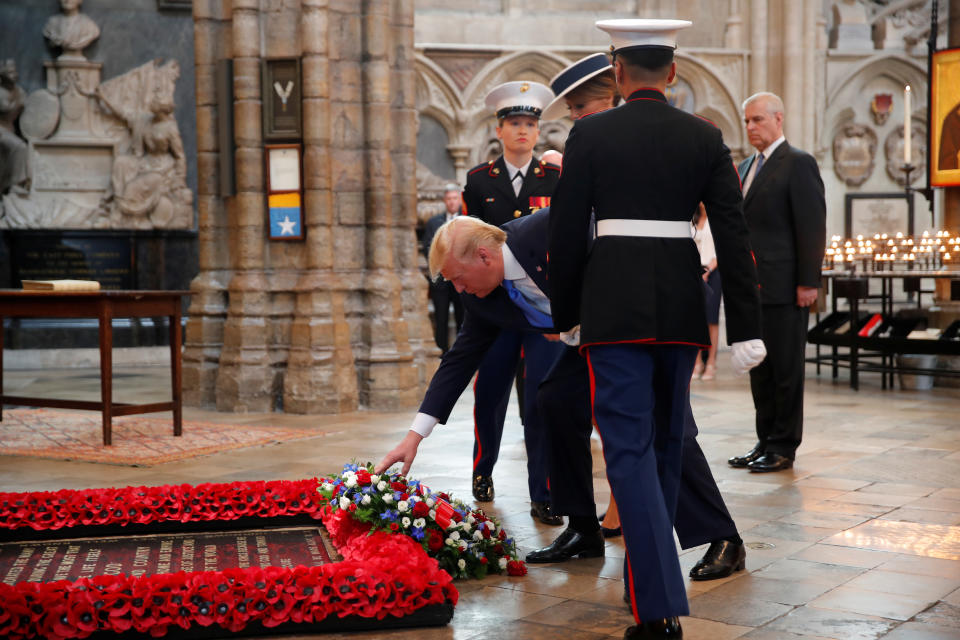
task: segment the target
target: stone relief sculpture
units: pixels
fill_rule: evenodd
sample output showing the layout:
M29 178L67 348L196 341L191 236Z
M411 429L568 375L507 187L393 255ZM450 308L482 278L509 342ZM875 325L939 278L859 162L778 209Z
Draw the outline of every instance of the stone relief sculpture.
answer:
M903 127L894 127L886 137L884 144L885 158L885 168L888 176L900 186L905 186L906 178L903 168L904 162L904 134ZM915 168L911 171L910 178L911 184L916 183L925 173L927 148L926 135L926 126L919 124L913 124L911 128L911 153L912 163Z
M179 75L179 68L175 60L162 65L155 60L100 85L96 90L97 97L106 110L123 122L126 128L124 139L114 158L111 180L114 203L120 216L114 220L119 226L137 228L189 226L192 222L192 193L186 186L186 161L178 126L173 116L175 83Z
M848 124L837 133L833 141L834 170L839 178L848 186L858 186L864 183L872 174L877 145L877 135L871 128L858 124Z
M79 11L83 0L60 0L62 14L53 16L47 20L42 33L54 46L64 50L60 57L83 58L82 50L88 46L100 36L99 26L90 18Z
M0 194L6 193L12 188L23 190L29 187L29 179L27 159L27 146L25 141L17 135L15 126L18 118L23 109L26 95L22 88L17 84L18 76L15 63L11 58L0 63Z
M44 37L64 52L54 60L46 62L47 88L35 90L27 97L19 128L26 138L26 165L32 173L21 188L3 194L0 210L0 228L109 228L118 229L191 228L193 223L192 193L186 185L186 163L181 136L174 115L174 94L179 72L177 62L151 61L101 84L101 64L87 60L81 51L99 36L99 28L90 18L78 12L82 0L61 0L62 13L50 18L43 29ZM17 145L4 134L4 149Z

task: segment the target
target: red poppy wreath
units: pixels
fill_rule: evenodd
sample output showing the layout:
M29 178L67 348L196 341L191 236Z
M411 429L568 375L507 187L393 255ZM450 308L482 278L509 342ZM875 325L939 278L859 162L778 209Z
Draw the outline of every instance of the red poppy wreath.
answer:
M451 577L481 577L489 572L523 575L526 571L513 543L495 520L397 474L376 477L369 466L346 465L342 473L325 479L77 490L0 494L0 637L67 639L121 633L130 636L157 637L172 633L183 638L221 637L223 630L246 633L335 631L447 624L459 596Z

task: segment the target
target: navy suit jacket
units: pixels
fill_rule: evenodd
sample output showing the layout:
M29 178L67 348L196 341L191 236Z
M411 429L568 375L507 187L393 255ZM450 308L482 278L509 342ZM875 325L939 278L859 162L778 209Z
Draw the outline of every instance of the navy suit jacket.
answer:
M521 310L512 303L502 285L483 298L468 294L461 294L465 312L463 324L453 346L442 358L440 366L431 381L419 411L436 418L441 423L445 423L454 405L474 375L487 351L504 329L544 333L557 333L551 328L544 329L532 326L526 319ZM550 295L547 279L546 249L549 209L543 209L531 215L521 217L502 226L507 235L506 244L528 275L546 296Z

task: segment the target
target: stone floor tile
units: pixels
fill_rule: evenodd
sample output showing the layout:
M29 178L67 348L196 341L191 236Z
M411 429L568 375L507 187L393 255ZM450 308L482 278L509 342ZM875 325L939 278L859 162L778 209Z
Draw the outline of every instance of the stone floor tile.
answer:
M887 551L954 560L960 560L960 528L941 525L929 525L881 520L874 520L828 538L825 543L832 544Z
M915 617L915 621L937 626L953 628L960 637L960 606L944 602L939 602L928 609L922 612Z
M896 556L890 553L824 544L817 544L806 548L790 556L791 559L862 568L867 569L876 567Z
M834 610L845 611L895 620L906 621L932 604L931 601L916 596L907 589L897 595L867 590L850 586L840 586L810 601L810 606Z
M960 511L935 510L912 508L909 504L908 506L896 509L879 517L882 519L905 522L912 522L926 524L960 525Z
M764 625L789 612L792 606L752 598L724 596L717 595L715 590L689 598L691 616L739 626L756 627Z
M870 517L863 515L855 515L818 511L801 510L777 519L778 521L790 524L836 530L844 530L867 521Z
M790 581L803 581L817 584L830 588L842 585L865 571L860 568L800 560L786 559L780 559L752 575L765 578Z
M569 600L568 601L543 609L524 617L524 621L550 625L555 633L561 630L565 634L568 629L607 635L623 630L636 622L626 605L603 605L594 603Z
M597 640L609 637L609 634L586 631L570 627L565 627L561 629L553 625L526 620L520 620L484 630L474 635L464 636L465 640L554 640L560 636L574 640ZM624 629L629 625L625 625L619 631L618 635L622 637Z
M798 486L829 489L845 492L854 491L863 487L867 486L872 483L861 480L845 478L838 478L814 475L797 481Z
M911 621L900 625L888 634L883 636L883 640L956 640L959 634L956 629L935 626Z
M838 528L826 528L806 526L780 521L764 523L742 533L742 535L754 538L774 538L804 542L817 542L834 534Z
M876 617L807 606L796 608L768 625L764 629L809 635L840 640L877 640L897 625L896 621Z
M956 607L960 607L960 589L958 589L944 597L942 601L946 603Z
M900 507L915 500L915 496L906 496L893 494L881 493L869 491L870 487L865 489L847 493L831 498L831 500L838 502L893 507Z
M867 491L871 493L885 493L897 495L924 497L929 496L938 490L938 487L892 483L875 483L866 488L858 489L861 491Z
M929 510L938 510L952 513L956 513L960 512L960 500L948 498L931 496L922 498L906 504L906 507Z
M802 635L784 631L772 629L769 627L762 627L740 636L740 640L840 640L821 636Z
M832 500L826 500L805 507L805 510L847 514L852 515L862 515L870 517L877 517L892 511L896 507L890 506L883 506L868 504L860 504L852 502L843 502Z
M772 579L761 577L762 573L758 572L721 585L711 591L712 596L724 598L728 597L734 600L760 600L787 605L797 606L807 603L830 590L829 586L807 580L786 580Z
M684 637L693 640L730 640L741 637L752 629L751 627L738 625L726 624L721 622L693 617L683 617L681 621Z
M914 574L889 571L885 565L881 568L869 570L851 580L843 586L893 594L905 594L916 598L935 602L960 587L960 574L948 577Z

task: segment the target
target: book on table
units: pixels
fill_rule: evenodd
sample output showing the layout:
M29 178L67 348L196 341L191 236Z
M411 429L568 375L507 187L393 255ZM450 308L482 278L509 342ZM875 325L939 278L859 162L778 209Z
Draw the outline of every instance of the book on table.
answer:
M61 280L22 280L22 287L24 290L45 291L100 291L100 285L99 281L83 280L59 279Z

